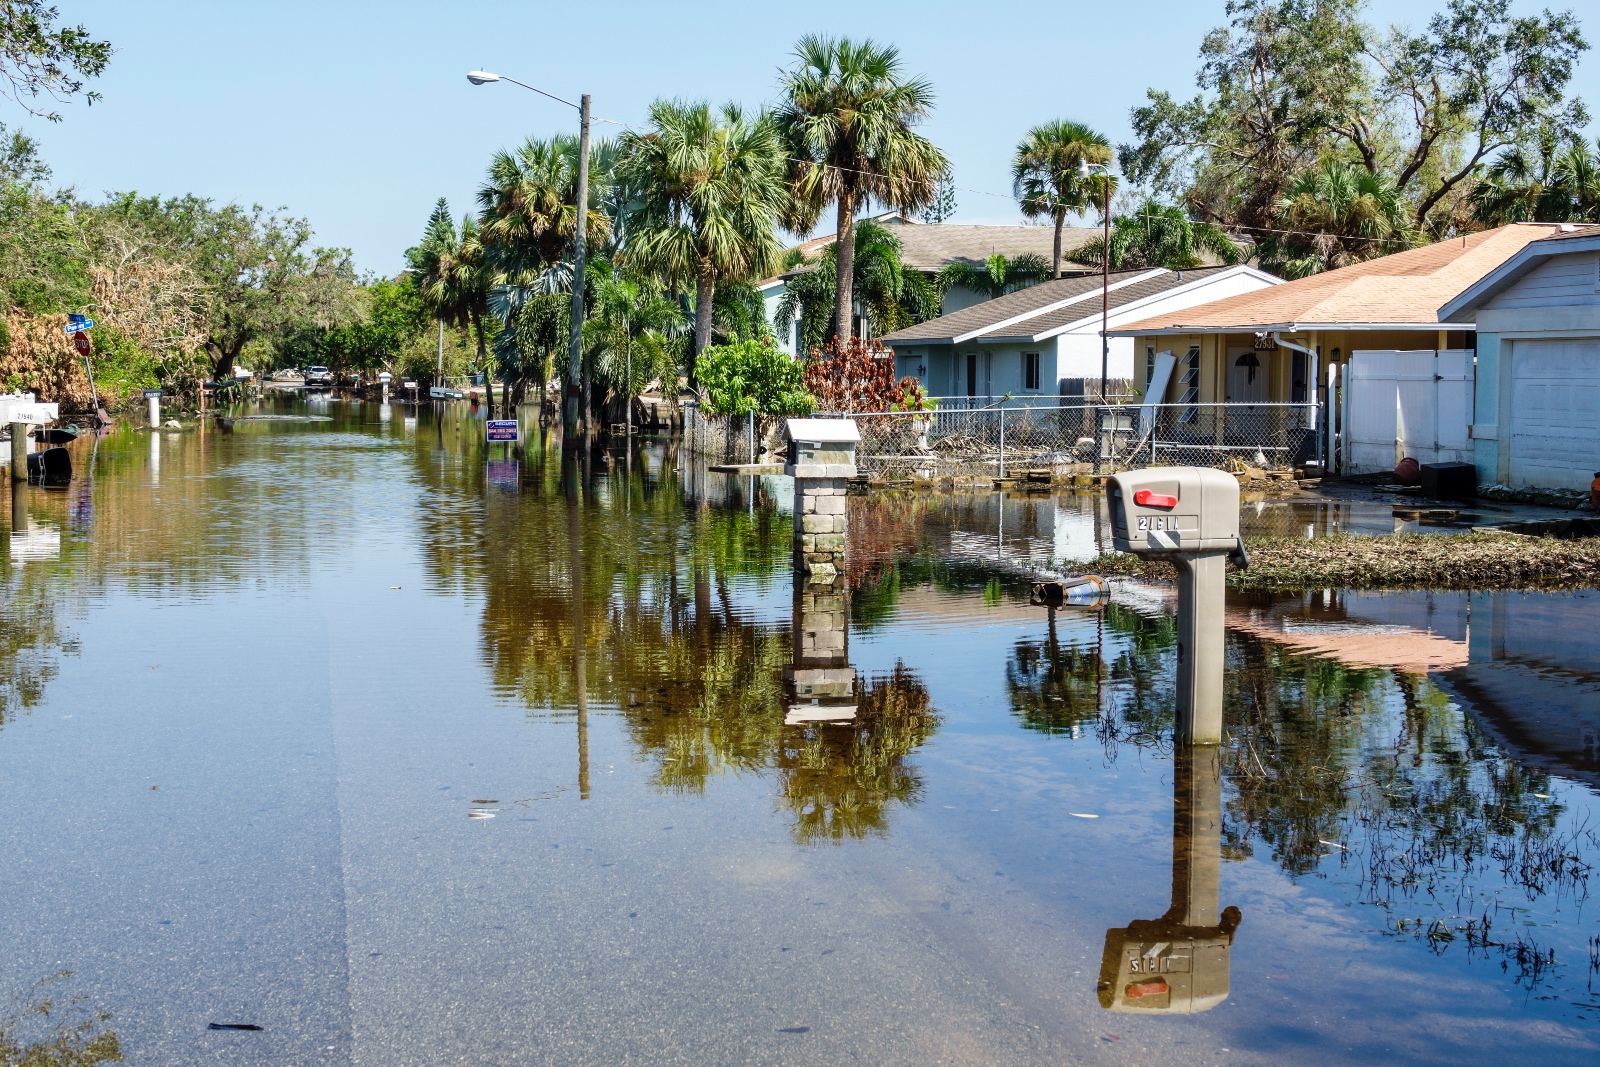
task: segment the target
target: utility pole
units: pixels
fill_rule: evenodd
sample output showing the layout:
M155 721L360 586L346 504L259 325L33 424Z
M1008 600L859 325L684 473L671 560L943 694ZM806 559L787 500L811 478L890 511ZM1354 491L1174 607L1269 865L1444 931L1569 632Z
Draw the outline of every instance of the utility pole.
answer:
M1102 175L1104 184L1103 213L1103 243L1102 328L1102 370L1100 384L1100 400L1102 405L1107 403L1106 390L1109 352L1108 323L1110 243L1110 193L1111 185L1109 172Z
M588 189L590 131L590 94L582 94L580 108L580 134L576 200L577 209L574 248L574 271L572 280L569 367L569 385L563 438L569 443L575 442L578 430L580 395L587 413L587 380L583 373L581 332L584 320L583 290L586 265L586 224Z

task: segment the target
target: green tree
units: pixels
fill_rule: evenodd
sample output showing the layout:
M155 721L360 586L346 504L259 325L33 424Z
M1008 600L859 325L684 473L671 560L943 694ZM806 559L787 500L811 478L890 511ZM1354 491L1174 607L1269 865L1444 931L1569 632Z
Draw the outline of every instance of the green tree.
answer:
M1331 160L1301 176L1286 189L1277 206L1275 231L1259 242L1258 252L1262 268L1289 278L1297 278L1395 252L1414 245L1418 239L1407 203L1390 177L1352 164Z
M226 379L245 346L256 341L270 342L307 324L328 328L348 320L356 312L355 277L348 250L315 247L310 222L256 206L248 210L233 204L214 208L209 200L193 196L163 200L127 194L113 199L102 211L146 232L167 254L184 262L198 275L201 285L200 316L213 379Z
M950 167L942 151L914 129L932 110L935 95L927 80L904 78L897 49L872 42L808 35L796 45L797 66L783 75L783 99L774 116L790 157L791 202L789 228L797 232L809 231L827 205L835 205L838 260L833 332L844 341L852 336L855 214L876 201L909 213L921 210L937 196L939 179Z
M1061 277L1062 235L1066 217L1096 204L1104 188L1087 169L1091 165L1110 163L1112 150L1107 137L1085 124L1069 120L1055 120L1032 128L1018 145L1013 158L1013 191L1025 216L1031 218L1049 217L1054 225L1052 276Z
M957 198L952 171L947 168L939 177L935 195L927 207L922 210L920 217L924 223L941 224L950 221L957 209Z
M1387 173L1408 205L1413 227L1440 234L1463 221L1462 198L1489 159L1549 128L1571 137L1588 121L1582 102L1565 96L1578 57L1588 47L1572 12L1513 17L1508 0L1454 0L1418 34L1396 28L1380 34L1361 24L1362 0L1229 0L1229 25L1208 33L1200 51L1199 94L1185 103L1152 89L1148 104L1132 112L1137 142L1120 148L1123 170L1132 180L1178 198L1202 219L1267 232L1289 185L1330 158L1347 159L1374 174Z
M1226 264L1236 264L1244 259L1245 251L1219 227L1193 220L1181 208L1147 198L1132 214L1114 217L1111 232L1111 269L1135 269L1160 267L1175 270L1191 269L1204 265L1208 258ZM1103 238L1096 237L1084 245L1077 254L1080 261L1099 266L1103 261Z
M85 26L58 26L59 11L42 0L0 0L0 91L32 114L56 123L62 117L56 112L37 110L34 104L42 95L57 103L81 94L90 103L100 98L99 92L85 90L86 81L103 73L113 51L109 42L94 40Z
M429 219L422 242L407 252L408 266L422 300L436 319L446 325L474 331L479 366L486 366L488 353L484 322L486 316L491 277L476 224L470 216L464 217L459 230L455 226L445 198L440 197Z
M802 415L810 413L816 404L803 385L803 365L780 351L769 342L736 340L728 345L710 346L696 357L696 377L706 397L706 409L715 414L741 414Z
M694 351L698 353L711 343L715 290L720 280L748 281L776 271L782 251L775 232L785 205L783 148L767 115L747 118L735 104L726 104L715 114L707 102L656 101L652 106L647 130L623 134L624 170L637 198L627 214L628 240L624 255L632 267L691 282L695 293Z

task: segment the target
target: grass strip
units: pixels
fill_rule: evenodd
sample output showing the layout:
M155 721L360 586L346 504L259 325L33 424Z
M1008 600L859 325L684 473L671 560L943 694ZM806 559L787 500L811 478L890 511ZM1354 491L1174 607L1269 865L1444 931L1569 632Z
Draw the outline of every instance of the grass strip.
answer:
M1344 534L1308 539L1278 538L1246 540L1251 562L1248 571L1229 570L1229 587L1243 589L1349 588L1354 589L1567 589L1600 587L1600 538L1562 539L1499 533L1474 533L1457 535L1416 535L1375 536ZM1169 581L1176 576L1171 562L1145 560L1126 553L1107 553L1084 565L1085 573Z

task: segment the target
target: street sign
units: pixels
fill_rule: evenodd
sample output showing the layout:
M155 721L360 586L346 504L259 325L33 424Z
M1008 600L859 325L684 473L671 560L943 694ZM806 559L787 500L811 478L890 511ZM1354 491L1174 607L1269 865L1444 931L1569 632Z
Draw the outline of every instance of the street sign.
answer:
M516 442L518 438L518 420L487 420L487 441L492 442Z
M160 399L162 396L162 391L159 387L155 389L147 389L143 390L143 398L147 400L152 399Z
M64 327L64 331L68 334L80 333L92 328L94 324L93 320L87 318L73 316Z
M90 341L86 333L79 333L74 335L73 339L75 348L81 355L85 356L89 355L91 347Z

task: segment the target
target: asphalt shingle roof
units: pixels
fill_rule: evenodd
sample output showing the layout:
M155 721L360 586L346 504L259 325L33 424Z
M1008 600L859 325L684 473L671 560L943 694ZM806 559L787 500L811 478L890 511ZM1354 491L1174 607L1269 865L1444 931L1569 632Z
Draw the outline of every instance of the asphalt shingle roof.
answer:
M1238 332L1293 325L1311 328L1349 324L1368 326L1438 323L1440 308L1530 243L1561 232L1557 224L1516 224L1446 240L1264 289L1144 319L1118 327L1113 333L1120 336L1159 332Z
M1097 274L1048 281L885 335L885 343L949 343L955 338L981 332L986 339L1030 337L1099 313L1102 278ZM1210 267L1180 272L1143 269L1110 272L1109 308L1115 309L1229 268ZM1004 326L999 325L1020 317L1020 321Z

